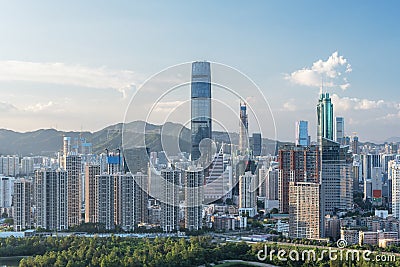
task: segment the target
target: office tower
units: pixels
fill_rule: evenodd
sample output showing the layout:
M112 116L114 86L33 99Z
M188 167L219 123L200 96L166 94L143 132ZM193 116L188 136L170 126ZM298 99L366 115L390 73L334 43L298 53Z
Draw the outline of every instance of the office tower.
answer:
M96 201L97 194L96 189L96 176L101 174L100 165L93 165L89 164L85 166L85 222L89 223L95 223L96 221L95 215Z
M18 175L19 173L19 157L17 156L1 156L0 159L0 173L6 176L10 176L14 177Z
M68 219L67 194L67 172L61 169L55 170L42 168L42 169L36 171L34 179L34 193L35 215L35 226L51 230L64 230L68 228Z
M353 136L351 144L351 146L353 154L360 154L359 142L358 137L359 136Z
M211 71L209 62L193 62L192 65L191 98L191 158L192 162L201 158L200 144L203 139L212 139L212 126L211 103ZM208 143L202 149L206 155L203 155L202 161L208 161L212 155Z
M262 146L262 140L261 133L253 133L252 140L253 138L253 147L252 152L253 150L253 156L261 156Z
M320 142L322 138L327 138L325 139L333 140L333 107L329 93L322 93L320 96L319 101L317 107L317 141Z
M308 121L304 121L303 120L299 121L296 121L295 130L295 145L298 146L308 146L309 144L308 124Z
M314 238L316 239L320 237L320 229L321 225L320 220L320 183L298 182L289 182L289 236L293 238Z
M137 174L133 174L134 184L135 182L134 195L134 200L135 208L134 206L135 221L137 224L144 223L142 224L148 223L148 201L149 197L148 192L148 175L144 174L140 172L135 173Z
M280 212L285 213L289 213L289 182L320 182L320 152L317 146L306 147L296 146L287 146L279 150L278 155L278 167L279 171L278 184L278 195Z
M75 225L79 225L81 222L81 204L82 198L81 194L82 190L81 191L82 186L81 177L81 157L77 155L70 153L70 155L66 156L66 168L68 179L67 185L68 187L67 194L68 192L68 226L70 227Z
M129 172L133 173L133 174L138 172L147 173L149 164L149 148L145 147L134 147L132 148L124 149L123 154L124 157L125 173Z
M248 152L249 139L248 136L248 121L247 108L246 103L240 103L240 114L239 133L239 150L242 155L246 155Z
M344 132L344 118L342 117L336 117L336 142L337 142L342 145L344 145L345 142L344 137L345 139Z
M206 178L206 182L204 190L204 195L205 203L209 203L217 200L222 198L226 193L224 186L227 181L224 181L224 167L223 156L224 158L222 146L220 150L214 157L209 169L209 174Z
M161 170L162 181L163 183L161 198L161 227L164 232L171 232L179 230L179 198L178 196L179 192L178 188L179 182L179 172L170 168Z
M397 155L396 159L390 162L389 170L390 172L390 177L392 181L392 201L391 199L392 207L392 213L394 218L400 219L400 157L398 156Z
M32 221L31 207L31 201L32 181L25 179L21 178L16 180L14 184L13 205L13 209L14 231L21 231L25 229L30 229L32 225L31 226Z
M34 159L30 157L23 157L21 161L21 169L20 174L25 175L30 175L34 173Z
M115 215L114 211L115 205L115 200L114 191L115 189L114 184L115 180L115 176L119 176L119 174L112 175L108 174L95 175L96 198L96 202L95 215L96 221L102 225L108 230L115 228Z
M194 230L198 230L202 228L202 211L203 193L203 189L204 173L202 168L197 168L190 166L188 170L185 171L184 185L185 197L185 228L191 231Z
M353 204L353 189L352 160L352 154L348 149L348 147L341 147L339 143L333 141L322 137L321 148L321 204L321 217L323 221L326 215L335 215L336 212L341 211L345 211L351 209ZM322 237L324 237L324 227L321 227Z
M6 213L10 215L12 215L10 213L12 202L12 194L13 194L15 178L11 177L8 177L0 175L0 209L1 213Z
M253 175L251 171L247 171L242 175L240 175L239 180L239 214L240 214L244 213L249 215L247 216L253 217L256 215L257 211L257 207L256 192L257 186L255 181L256 177L257 176Z

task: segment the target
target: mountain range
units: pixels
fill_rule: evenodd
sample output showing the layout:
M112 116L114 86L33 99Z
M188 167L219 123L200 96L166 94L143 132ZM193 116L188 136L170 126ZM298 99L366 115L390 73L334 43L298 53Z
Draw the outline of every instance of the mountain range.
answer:
M156 125L140 121L136 121L124 124L119 123L94 132L59 131L55 129L42 129L30 132L17 132L5 129L0 129L0 155L13 155L28 156L35 155L52 156L58 151L62 150L63 136L69 136L73 142L79 138L85 138L87 142L92 143L93 147L93 153L100 153L105 151L105 149L114 150L121 147L122 139L125 148L135 146L142 146L145 144L152 151L160 151L164 150L162 144L176 142L176 136L179 136L179 147L182 152L190 152L191 138L191 131L181 124L177 123L168 122L162 125ZM222 142L229 143L230 139L232 144L238 144L239 137L237 133L230 133L213 131L213 139L220 144ZM265 153L275 153L276 146L282 143L268 139L263 138L263 145Z

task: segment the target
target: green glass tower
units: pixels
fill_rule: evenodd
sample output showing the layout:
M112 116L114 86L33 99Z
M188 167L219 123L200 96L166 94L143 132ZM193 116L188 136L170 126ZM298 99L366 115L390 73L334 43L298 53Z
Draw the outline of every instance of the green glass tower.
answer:
M321 142L321 138L325 138L331 140L333 140L333 107L329 93L322 93L320 96L317 107L317 117L318 127L317 138L318 142Z

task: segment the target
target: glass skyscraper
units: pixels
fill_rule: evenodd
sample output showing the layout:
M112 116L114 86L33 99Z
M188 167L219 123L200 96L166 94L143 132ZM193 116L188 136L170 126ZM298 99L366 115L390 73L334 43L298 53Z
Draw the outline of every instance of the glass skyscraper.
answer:
M317 107L318 127L317 138L318 142L321 142L321 138L325 138L330 140L334 140L333 133L333 107L329 93L322 93L320 96L319 101Z
M298 146L308 146L309 144L308 125L308 121L304 121L303 120L299 121L296 121L295 132L295 144Z
M212 139L211 102L211 79L210 62L192 62L192 69L191 92L191 146L192 144L191 153L191 159L192 161L200 159L202 152L207 154L203 156L203 160L207 161L208 153L209 152L210 142L205 142L205 147L200 150L200 144L203 139Z

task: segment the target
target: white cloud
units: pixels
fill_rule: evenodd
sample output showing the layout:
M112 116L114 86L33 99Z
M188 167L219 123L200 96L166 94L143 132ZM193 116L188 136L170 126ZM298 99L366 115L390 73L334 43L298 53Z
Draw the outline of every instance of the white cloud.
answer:
M62 63L48 63L36 62L14 61L0 61L0 81L22 81L46 83L79 86L92 88L113 89L121 93L125 97L128 92L134 88L135 84L138 84L138 75L132 71L126 70L113 70L103 67L97 68L93 68L77 65L70 65Z
M24 109L25 111L29 111L36 112L45 110L54 106L54 102L53 101L49 101L49 102L44 104L40 103L38 103L34 105L29 106Z
M385 100L374 100L364 99L345 97L341 97L336 94L334 94L331 96L334 107L339 111L358 110L368 110L380 108L385 107L393 107L395 103L387 102L383 101Z
M295 103L295 100L293 99L289 99L288 101L283 104L283 110L288 111L296 111L297 107L294 103Z
M336 50L326 61L321 60L321 59L313 63L311 67L301 69L293 72L289 74L285 74L285 79L290 81L296 84L313 87L320 87L323 82L323 87L339 87L343 90L349 89L350 84L347 80L347 78L343 76L343 73L350 73L352 70L351 66L343 56L339 56L339 54Z

